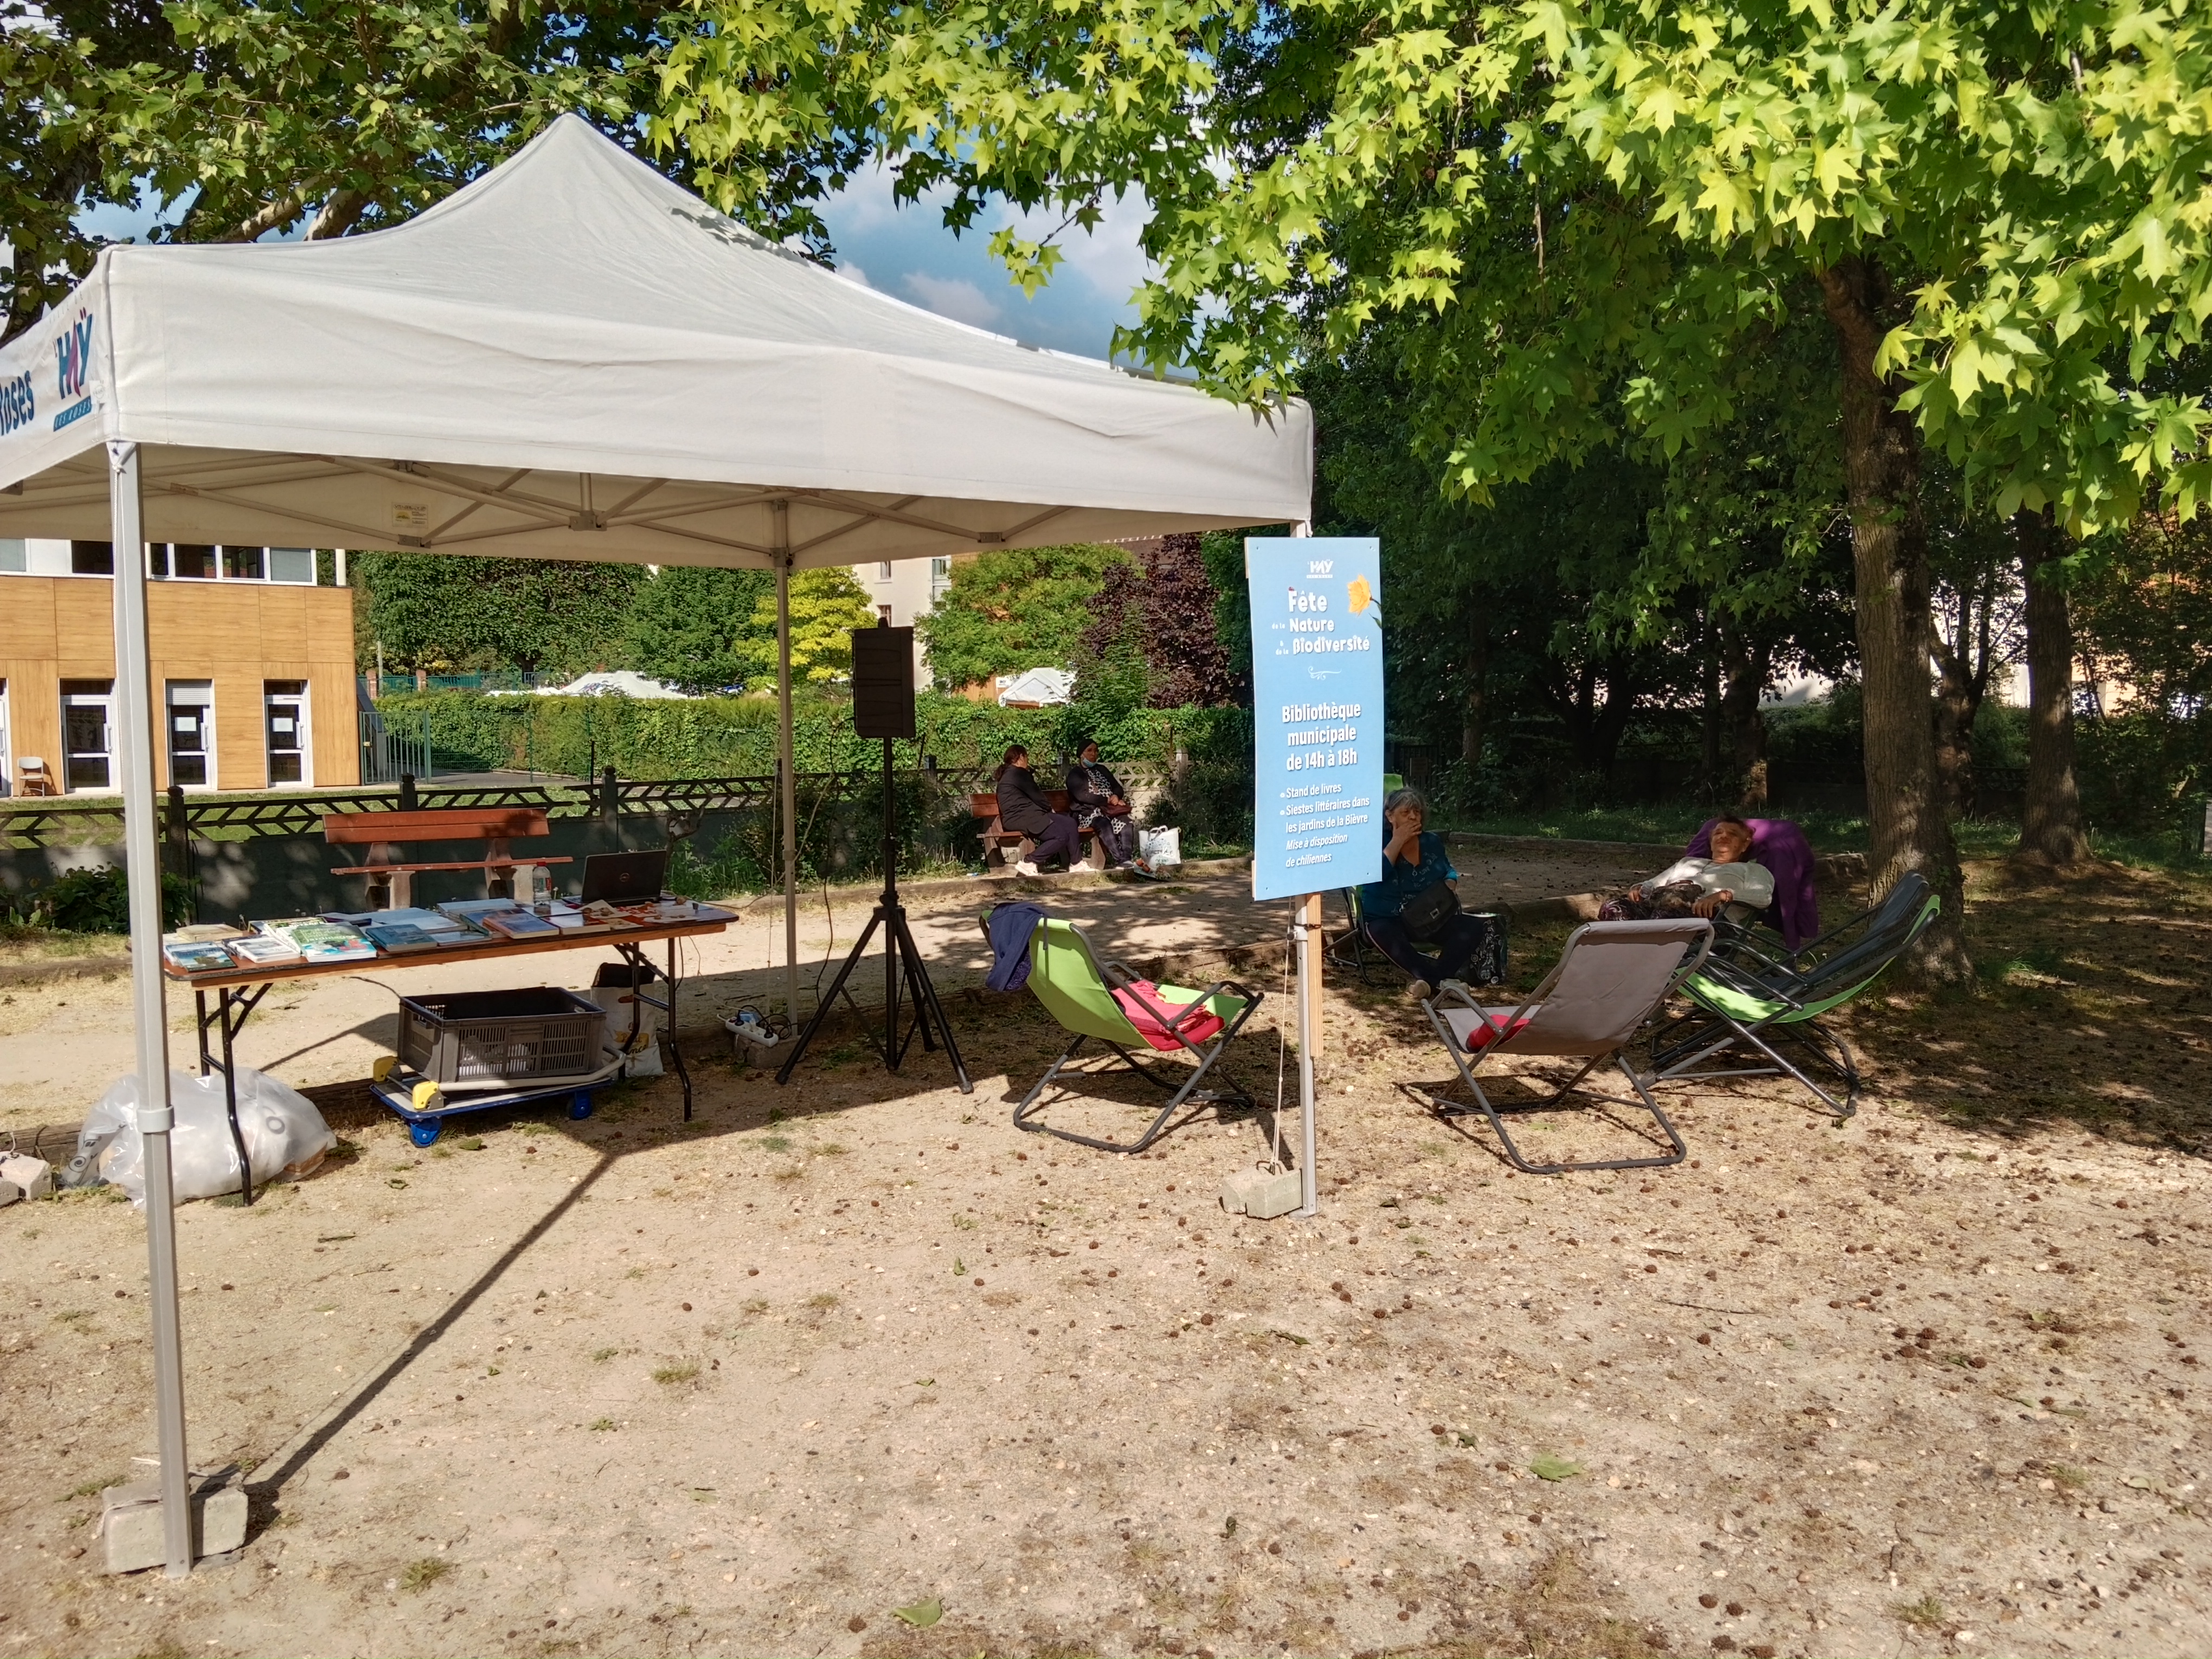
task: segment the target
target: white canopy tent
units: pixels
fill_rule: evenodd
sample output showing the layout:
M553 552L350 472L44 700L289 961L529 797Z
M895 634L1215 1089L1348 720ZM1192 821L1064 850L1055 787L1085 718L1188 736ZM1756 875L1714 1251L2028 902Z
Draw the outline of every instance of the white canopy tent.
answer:
M775 570L783 664L781 758L787 994L796 998L796 883L787 597L796 568L1306 520L1310 508L1311 415L1297 402L1260 414L1103 363L1033 348L928 313L836 276L743 229L571 117L451 199L395 229L319 243L109 247L65 303L0 353L0 535L112 540L114 544L117 690L131 910L137 1073L162 1081L143 1112L149 1194L168 1191L167 1054L153 775L155 720L146 632L146 542L337 546ZM173 1219L158 1196L148 1206L167 1569L191 1565Z

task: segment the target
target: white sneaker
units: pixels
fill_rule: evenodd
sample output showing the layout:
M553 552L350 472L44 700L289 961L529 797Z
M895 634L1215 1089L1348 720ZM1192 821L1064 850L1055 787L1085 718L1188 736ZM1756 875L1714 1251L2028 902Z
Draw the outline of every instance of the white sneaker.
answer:
M1456 978L1446 978L1438 982L1436 991L1439 996L1449 992L1455 992L1473 1001L1471 988L1462 981Z
M1037 866L1032 860L1018 860L1014 867L1017 874L1024 877L1035 878L1040 876L1041 872Z

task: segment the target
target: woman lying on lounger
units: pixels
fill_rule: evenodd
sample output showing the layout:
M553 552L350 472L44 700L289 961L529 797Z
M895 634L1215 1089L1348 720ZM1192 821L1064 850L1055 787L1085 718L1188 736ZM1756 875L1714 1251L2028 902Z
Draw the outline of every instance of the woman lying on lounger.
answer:
M1742 819L1731 816L1716 819L1711 830L1711 857L1683 858L1648 880L1630 887L1626 896L1607 901L1599 910L1601 921L1622 921L1690 916L1710 918L1726 912L1735 920L1752 920L1767 909L1774 896L1774 877L1764 866L1748 861L1752 830Z

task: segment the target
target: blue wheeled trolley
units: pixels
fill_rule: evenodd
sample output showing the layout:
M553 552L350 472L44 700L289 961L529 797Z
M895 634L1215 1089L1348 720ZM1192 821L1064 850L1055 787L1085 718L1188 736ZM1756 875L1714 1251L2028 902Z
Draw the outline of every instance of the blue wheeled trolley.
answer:
M586 1076L546 1081L509 1089L447 1093L441 1089L420 1109L414 1103L416 1086L427 1081L411 1071L398 1066L369 1086L375 1097L406 1125L412 1145L423 1149L435 1144L449 1120L476 1112L565 1100L570 1121L581 1121L592 1115L593 1091L618 1078L622 1070L620 1056L610 1055L602 1069Z

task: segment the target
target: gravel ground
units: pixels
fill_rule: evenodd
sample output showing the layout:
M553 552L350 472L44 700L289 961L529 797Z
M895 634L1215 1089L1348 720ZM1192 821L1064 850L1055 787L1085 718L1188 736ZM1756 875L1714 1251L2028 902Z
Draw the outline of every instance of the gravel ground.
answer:
M2203 885L2116 875L2069 890L2015 890L1978 871L1972 925L1990 981L1972 999L1875 1003L1856 1023L1875 1076L1862 1115L1837 1128L1771 1081L1669 1091L1693 1160L1672 1170L1541 1180L1510 1174L1480 1121L1439 1122L1417 1102L1449 1068L1388 992L1330 991L1317 1221L1232 1219L1214 1200L1222 1176L1261 1155L1268 1118L1194 1121L1145 1158L1115 1158L1010 1129L1006 1115L1058 1046L1031 1001L960 988L951 1001L978 1087L963 1096L930 1057L888 1079L853 1030L834 1030L795 1087L708 1059L688 1129L668 1080L635 1086L585 1122L516 1117L420 1152L339 1087L320 1091L346 1144L325 1172L258 1202L179 1212L194 1461L248 1466L254 1524L245 1550L181 1583L94 1574L96 1492L152 1447L141 1228L130 1207L94 1193L0 1214L0 1376L14 1454L0 1468L0 1653L1750 1653L2202 1654L2212 1647L2207 1608L2203 1028L2193 1022L2212 915ZM1527 1128L1547 1149L1623 1152L1644 1145L1632 1112ZM1278 1056L1272 995L1237 1068L1269 1103ZM1132 1105L1068 1102L1054 1121L1129 1124ZM1557 950L1558 928L1516 942L1526 975ZM2097 921L2047 948L2052 915Z

